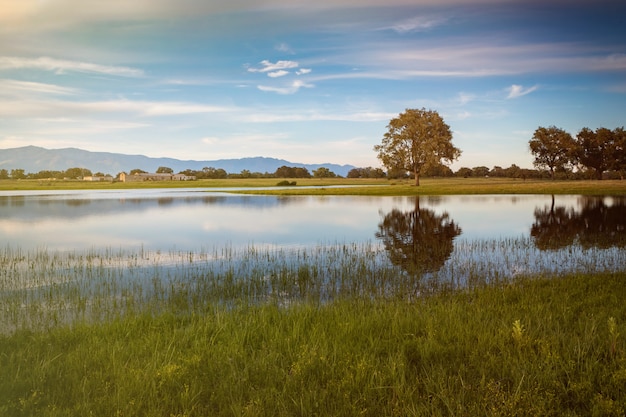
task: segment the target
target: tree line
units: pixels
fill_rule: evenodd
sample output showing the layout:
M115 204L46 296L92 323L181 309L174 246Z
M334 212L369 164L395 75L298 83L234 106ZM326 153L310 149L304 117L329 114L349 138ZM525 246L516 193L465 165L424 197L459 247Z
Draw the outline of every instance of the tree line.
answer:
M530 151L534 156L534 167L546 169L550 172L550 176L554 179L556 173L571 172L575 170L586 173L596 179L602 180L606 172L613 172L623 179L626 172L626 132L623 127L612 130L603 127L595 130L585 127L574 137L564 130L555 126L537 128L529 144Z
M373 146L378 158L386 168L388 177L413 177L418 187L420 176L481 176L534 177L542 178L547 173L552 180L558 175L564 178L589 178L602 179L608 174L623 179L626 168L626 134L623 127L612 130L602 127L594 131L584 127L575 138L563 130L554 126L538 128L529 142L529 148L534 158L533 165L539 170L525 170L513 165L505 170L499 167L490 170L486 167L462 168L454 175L445 163L451 163L460 157L461 151L452 144L452 131L436 111L423 109L409 109L390 120L380 145Z
M339 176L326 167L321 167L310 172L306 167L295 167L281 166L275 172L271 173L252 172L245 169L238 173L229 173L222 168L206 167L200 170L187 169L178 173L190 176L194 176L198 179L216 179L239 178L333 178ZM89 176L102 177L111 176L100 172L92 173L91 169L75 167L60 171L52 170L43 170L36 173L26 173L24 169L0 169L0 179L82 179ZM160 173L173 174L174 170L168 167L160 166L155 173ZM129 171L129 175L144 173L148 172L142 169L136 168ZM116 176L118 179L121 173ZM366 170L372 170L371 167Z

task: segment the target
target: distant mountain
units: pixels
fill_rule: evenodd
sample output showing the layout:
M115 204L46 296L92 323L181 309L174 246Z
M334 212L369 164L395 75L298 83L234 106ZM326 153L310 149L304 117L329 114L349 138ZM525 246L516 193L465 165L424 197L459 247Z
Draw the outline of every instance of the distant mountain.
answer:
M352 165L324 164L302 164L274 158L258 157L201 161L193 160L181 160L170 158L153 158L142 155L131 155L103 152L93 152L75 148L49 149L33 146L26 146L17 148L5 149L0 149L0 169L22 169L27 173L35 173L46 170L55 171L62 171L76 167L90 169L93 173L100 172L115 176L121 172L128 172L133 169L141 169L148 172L154 172L161 166L171 168L175 173L189 169L194 170L201 170L205 167L211 167L224 170L229 173L240 173L243 169L251 172L272 173L281 166L298 167L306 167L310 172L324 166L336 174L345 177L351 169L356 168Z

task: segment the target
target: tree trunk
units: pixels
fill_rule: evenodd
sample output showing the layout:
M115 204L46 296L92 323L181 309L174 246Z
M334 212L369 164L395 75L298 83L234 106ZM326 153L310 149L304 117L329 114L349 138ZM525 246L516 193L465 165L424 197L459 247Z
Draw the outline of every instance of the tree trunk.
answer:
M414 169L415 185L415 186L419 186L420 185L419 180L419 174L416 169L415 171Z

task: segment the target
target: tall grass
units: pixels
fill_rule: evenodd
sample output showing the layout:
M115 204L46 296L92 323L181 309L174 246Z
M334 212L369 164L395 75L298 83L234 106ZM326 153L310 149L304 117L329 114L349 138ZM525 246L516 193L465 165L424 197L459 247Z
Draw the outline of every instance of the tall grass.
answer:
M231 306L209 303L202 309L182 314L174 308L150 313L135 313L97 324L81 323L56 327L47 332L20 331L0 338L0 415L13 416L287 416L302 415L364 416L451 415L491 416L582 415L623 415L626 408L626 317L624 273L576 274L556 279L519 279L510 283L457 292L445 292L414 300L345 299L326 304L298 303L285 308L276 303Z
M619 249L607 251L574 249L554 252L533 251L529 239L499 241L457 241L455 251L440 271L417 278L389 262L383 247L373 244L330 244L311 249L271 247L219 247L196 252L128 250L61 252L42 249L26 251L6 246L0 253L0 416L243 416L520 415L623 415L626 411L626 303L626 253ZM573 269L541 269L552 264L571 265Z
M379 243L345 244L322 244L312 248L262 246L233 247L228 245L197 251L96 250L71 252L54 251L43 248L28 251L6 246L0 253L0 332L9 332L21 329L47 329L61 324L109 321L130 313L158 312L164 309L186 312L202 311L209 305L235 306L274 303L284 306L305 302L317 305L344 299L362 298L366 299L413 300L433 292L475 287L523 276L542 274L588 273L626 270L626 253L620 248L601 249L572 246L556 251L540 251L528 237L502 240L459 240L447 261L436 271L418 276L391 263L384 248Z

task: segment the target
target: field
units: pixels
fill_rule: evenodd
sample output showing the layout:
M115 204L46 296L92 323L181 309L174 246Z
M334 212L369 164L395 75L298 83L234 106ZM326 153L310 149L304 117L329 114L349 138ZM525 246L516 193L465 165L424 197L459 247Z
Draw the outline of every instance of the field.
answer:
M593 195L626 195L626 180L609 180L597 181L591 180L573 181L528 180L505 178L427 178L420 180L420 187L414 187L412 180L360 179L337 178L333 179L287 179L296 182L296 187L286 187L282 189L242 191L246 193L255 193L289 195L429 195L456 194L570 194ZM93 189L180 188L256 188L273 187L283 179L271 178L261 179L234 179L214 180L146 182L138 183L95 183L82 181L0 180L0 191L27 190L70 190ZM345 188L331 188L346 185L351 187ZM328 187L314 189L304 187Z
M0 416L381 416L559 416L563 415L622 416L626 415L626 270L602 271L603 259L588 258L585 270L564 275L539 275L500 279L496 270L490 278L477 272L465 285L434 285L380 265L371 248L338 247L331 252L299 254L297 259L250 248L240 263L227 248L216 248L217 252L176 254L96 252L60 254L44 249L29 253L7 246L0 250ZM394 195L434 194L514 194L519 193L626 194L626 181L527 181L507 179L425 179L419 188L403 182L352 180L296 180L299 186L364 185L358 188L282 189L271 193ZM28 189L128 188L129 184L94 184L75 182L4 181L0 188L8 191L17 184ZM140 186L247 187L273 187L277 179L144 184ZM207 258L223 260L219 268L205 268ZM167 256L178 256L183 267L171 268ZM621 247L617 265L624 265Z

